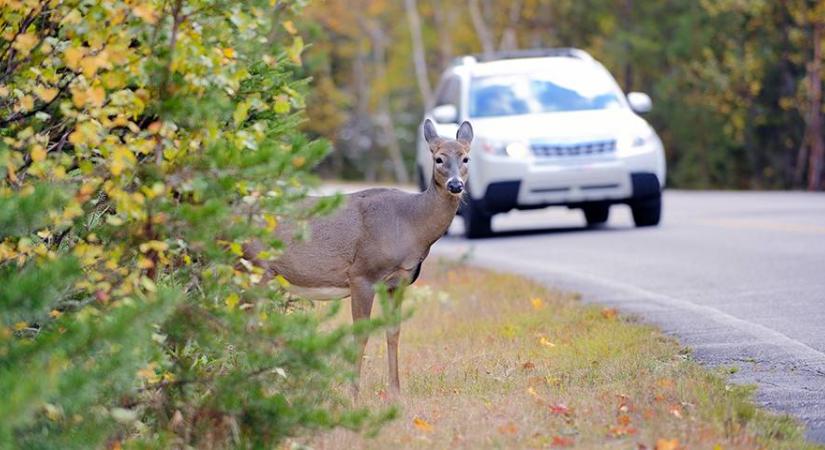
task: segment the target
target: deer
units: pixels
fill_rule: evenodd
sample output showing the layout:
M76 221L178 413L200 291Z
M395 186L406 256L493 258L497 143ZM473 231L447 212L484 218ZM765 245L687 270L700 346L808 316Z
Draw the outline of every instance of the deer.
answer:
M276 236L284 242L284 251L274 260L260 261L256 256L261 244L248 245L244 252L254 263L264 268L267 280L279 275L288 281L287 291L295 295L312 300L335 300L350 297L353 323L370 318L377 285L383 284L392 298L396 291L414 282L420 274L421 266L434 243L447 232L460 204L468 174L469 155L473 134L471 123L465 121L458 128L455 139L439 137L432 121L428 119L423 123L423 134L432 155L433 171L428 188L421 193L410 193L388 188L373 188L346 195L342 206L330 215L309 219L309 240L294 239L293 227L286 225L275 230ZM390 396L394 398L400 396L400 382L398 370L398 349L400 334L400 323L389 327L386 332ZM352 391L354 398L358 397L361 368L368 337L361 337L356 344L357 356Z

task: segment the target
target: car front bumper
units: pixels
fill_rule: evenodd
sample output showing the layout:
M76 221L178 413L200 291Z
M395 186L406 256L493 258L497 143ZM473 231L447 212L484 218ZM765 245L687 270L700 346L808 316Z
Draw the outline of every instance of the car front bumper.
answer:
M636 199L653 197L660 193L663 182L663 165L658 161L654 152L641 152L636 154L609 158L569 158L565 160L553 159L514 160L506 157L483 157L481 163L471 168L470 187L474 199L482 201L486 210L490 213L506 212L512 209L530 209L553 205L576 206L591 203L626 203ZM486 185L473 182L480 179L489 181Z

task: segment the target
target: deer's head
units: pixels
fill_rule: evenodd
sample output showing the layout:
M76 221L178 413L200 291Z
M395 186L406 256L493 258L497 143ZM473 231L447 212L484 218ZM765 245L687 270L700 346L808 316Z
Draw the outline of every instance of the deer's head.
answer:
M439 188L445 189L452 195L460 196L463 192L467 177L470 147L473 137L472 125L466 121L461 124L457 131L455 140L439 137L432 121L427 119L423 125L424 136L429 146L433 159L433 183Z

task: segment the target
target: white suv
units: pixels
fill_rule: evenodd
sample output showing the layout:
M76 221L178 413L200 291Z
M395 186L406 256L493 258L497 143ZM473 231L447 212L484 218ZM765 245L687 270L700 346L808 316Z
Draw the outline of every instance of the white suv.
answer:
M651 110L651 99L644 93L624 94L608 71L587 53L577 49L549 49L495 54L490 60L470 56L462 57L443 74L434 103L424 116L434 121L440 136L453 137L461 121L469 120L474 129L467 197L461 209L468 238L480 237L491 233L491 216L514 209L532 209L555 205L582 209L588 225L594 226L607 222L610 205L622 203L630 205L636 226L658 225L661 211L661 193L665 180L665 161L662 143L653 128L639 115ZM420 188L425 189L432 172L432 160L427 145L418 132L417 165Z

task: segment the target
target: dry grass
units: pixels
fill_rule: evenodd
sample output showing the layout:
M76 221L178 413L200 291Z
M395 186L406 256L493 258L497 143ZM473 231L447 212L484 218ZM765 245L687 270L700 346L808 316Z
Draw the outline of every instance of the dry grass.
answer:
M377 436L367 437L340 429L302 443L317 449L386 448L643 448L743 448L816 448L804 441L801 427L790 418L772 415L753 406L749 388L727 385L722 374L712 373L696 364L678 344L653 328L635 323L608 310L581 304L575 295L558 293L516 276L494 273L441 261L427 263L423 278L408 292L404 307L414 309L414 315L402 325L400 365L403 395L399 402L400 418L384 427ZM368 405L385 406L386 352L383 336L373 336L365 359L362 401Z

